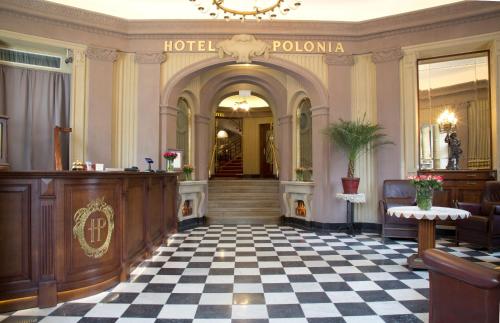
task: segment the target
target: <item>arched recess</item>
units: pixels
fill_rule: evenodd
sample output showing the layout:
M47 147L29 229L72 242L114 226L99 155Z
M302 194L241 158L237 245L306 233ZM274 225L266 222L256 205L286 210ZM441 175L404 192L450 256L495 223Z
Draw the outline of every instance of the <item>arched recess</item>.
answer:
M315 181L315 193L313 199L315 210L313 217L321 221L329 217L328 202L330 198L330 181L329 177L330 153L329 143L322 131L328 124L329 118L328 93L325 86L317 76L307 69L289 61L273 57L268 58L258 57L253 59L253 63L275 69L295 79L297 83L301 85L311 102L312 108L313 136L313 169ZM161 99L161 107L174 106L180 94L195 77L216 68L237 63L234 58L228 57L220 59L214 57L193 64L180 71L170 78L162 92ZM280 180L291 180L293 157L292 151L293 147L293 109L289 109L289 113L280 113L287 110L286 91L284 90L282 108L278 108L277 112L278 140L281 169ZM200 114L195 115L196 129L197 133L195 142L197 147L196 164L201 165L208 165L210 157L209 148L209 127L211 118L206 103L200 101ZM208 179L208 167L198 168L197 179ZM273 86L282 85L278 82L272 82ZM260 78L255 80L258 84L262 85ZM172 115L164 114L163 117L173 117ZM166 130L162 127L162 137ZM208 106L213 106L212 102L208 102ZM205 147L206 151L201 151L201 147ZM162 125L170 123L162 121ZM270 91L274 94L281 92ZM202 99L203 94L199 93Z
M183 150L183 163L186 164L190 163L191 151L191 134L192 126L191 128L192 111L188 101L182 96L179 100L177 106L178 110L177 114L176 141L176 148Z
M238 67L216 74L205 82L200 91L200 114L204 114L202 120L209 119L208 130L201 130L205 125L197 126L198 131L208 131L209 134L214 129L212 121L217 105L224 96L228 93L237 91L238 87L243 84L253 89L268 100L274 117L274 127L276 142L279 154L278 160L281 179L290 179L291 173L291 141L287 142L292 138L291 128L287 125L281 125L280 118L286 117L287 106L286 105L286 89L280 81L268 73L260 71L246 69L245 74ZM208 154L210 157L210 149L213 145L213 138L215 137L213 133L208 138L200 133L197 139L198 155L197 164L200 168L200 175L202 175L203 167L206 163L203 156ZM211 156L207 163L210 167Z
M318 77L308 70L298 65L283 59L272 57L267 58L261 57L256 57L252 59L254 64L270 67L287 74L298 80L304 87L310 98L313 107L326 107L328 104L328 95L324 86ZM161 104L167 106L175 105L177 99L182 91L193 77L211 69L236 63L233 57L227 57L225 58L210 58L191 65L174 75L168 82L161 95Z

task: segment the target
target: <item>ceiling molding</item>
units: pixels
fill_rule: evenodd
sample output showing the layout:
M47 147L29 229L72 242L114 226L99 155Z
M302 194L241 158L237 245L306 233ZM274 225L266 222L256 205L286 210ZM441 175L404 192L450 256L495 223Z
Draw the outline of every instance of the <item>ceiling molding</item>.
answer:
M281 36L304 38L308 36L323 37L330 39L359 41L427 30L461 23L474 22L495 18L500 18L500 3L496 2L476 1L461 2L362 22L336 22L275 20L260 23L249 21L242 23L234 21L208 20L128 20L41 0L1 0L0 5L0 15L12 15L47 22L93 33L112 35L132 39L162 39L174 35L178 36L197 37L201 34L221 38L229 34L248 33L266 38Z

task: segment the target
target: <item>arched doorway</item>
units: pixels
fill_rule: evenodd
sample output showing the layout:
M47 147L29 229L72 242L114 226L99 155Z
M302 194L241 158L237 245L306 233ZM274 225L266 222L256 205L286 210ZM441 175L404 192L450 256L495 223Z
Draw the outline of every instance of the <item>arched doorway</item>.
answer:
M195 83L199 92L195 94L198 107L193 111L195 136L193 144L196 148L192 157L195 163L196 173L196 178L200 180L207 180L214 170L211 162L217 138L216 114L218 105L228 93L236 93L244 87L258 93L268 101L272 114L272 122L269 129L263 129L261 133L269 133L275 142L277 167L271 171L283 181L293 179L295 163L294 150L294 132L297 128L294 123L297 106L292 106L292 96L298 89L306 94L310 101L309 111L319 108L322 112L319 116L322 120L323 125L328 118L327 109L327 96L324 86L315 75L300 66L284 60L273 58L255 58L253 64L234 64L234 59L210 59L194 64L179 72L170 79L163 92L162 99L163 106L172 106L178 99L180 94L188 88L191 92ZM319 176L326 175L321 180L321 186L327 186L328 180L327 174L328 156L328 150L315 151L321 161L317 165L315 173ZM310 134L310 139L314 140L314 136L319 137L321 133L317 132ZM266 137L259 132L259 136L255 136L252 140L259 141L259 137ZM277 195L272 198L280 204L281 198ZM313 113L309 113L312 128L314 118ZM279 195L279 182L276 187ZM163 133L167 133L166 129L162 129ZM278 206L277 214L281 213ZM320 200L324 199L319 195Z

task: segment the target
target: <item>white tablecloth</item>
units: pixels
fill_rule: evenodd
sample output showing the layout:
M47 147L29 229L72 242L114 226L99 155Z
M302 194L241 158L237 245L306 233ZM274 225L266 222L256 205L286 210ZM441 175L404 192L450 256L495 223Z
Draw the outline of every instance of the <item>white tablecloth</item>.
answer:
M352 203L365 203L366 201L366 197L364 193L352 194L337 193L336 196L336 198L351 202Z
M387 213L392 216L398 217L422 219L434 220L437 219L444 220L449 219L454 220L467 218L471 216L471 213L465 210L457 209L453 208L439 207L433 207L428 211L419 209L417 206L404 206L402 207L393 207L388 209Z

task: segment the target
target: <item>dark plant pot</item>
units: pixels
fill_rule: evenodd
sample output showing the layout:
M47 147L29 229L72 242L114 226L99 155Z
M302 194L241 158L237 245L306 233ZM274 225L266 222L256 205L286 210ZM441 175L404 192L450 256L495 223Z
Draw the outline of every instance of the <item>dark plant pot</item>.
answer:
M356 178L344 177L342 178L342 182L344 194L357 194L359 185L360 178Z

